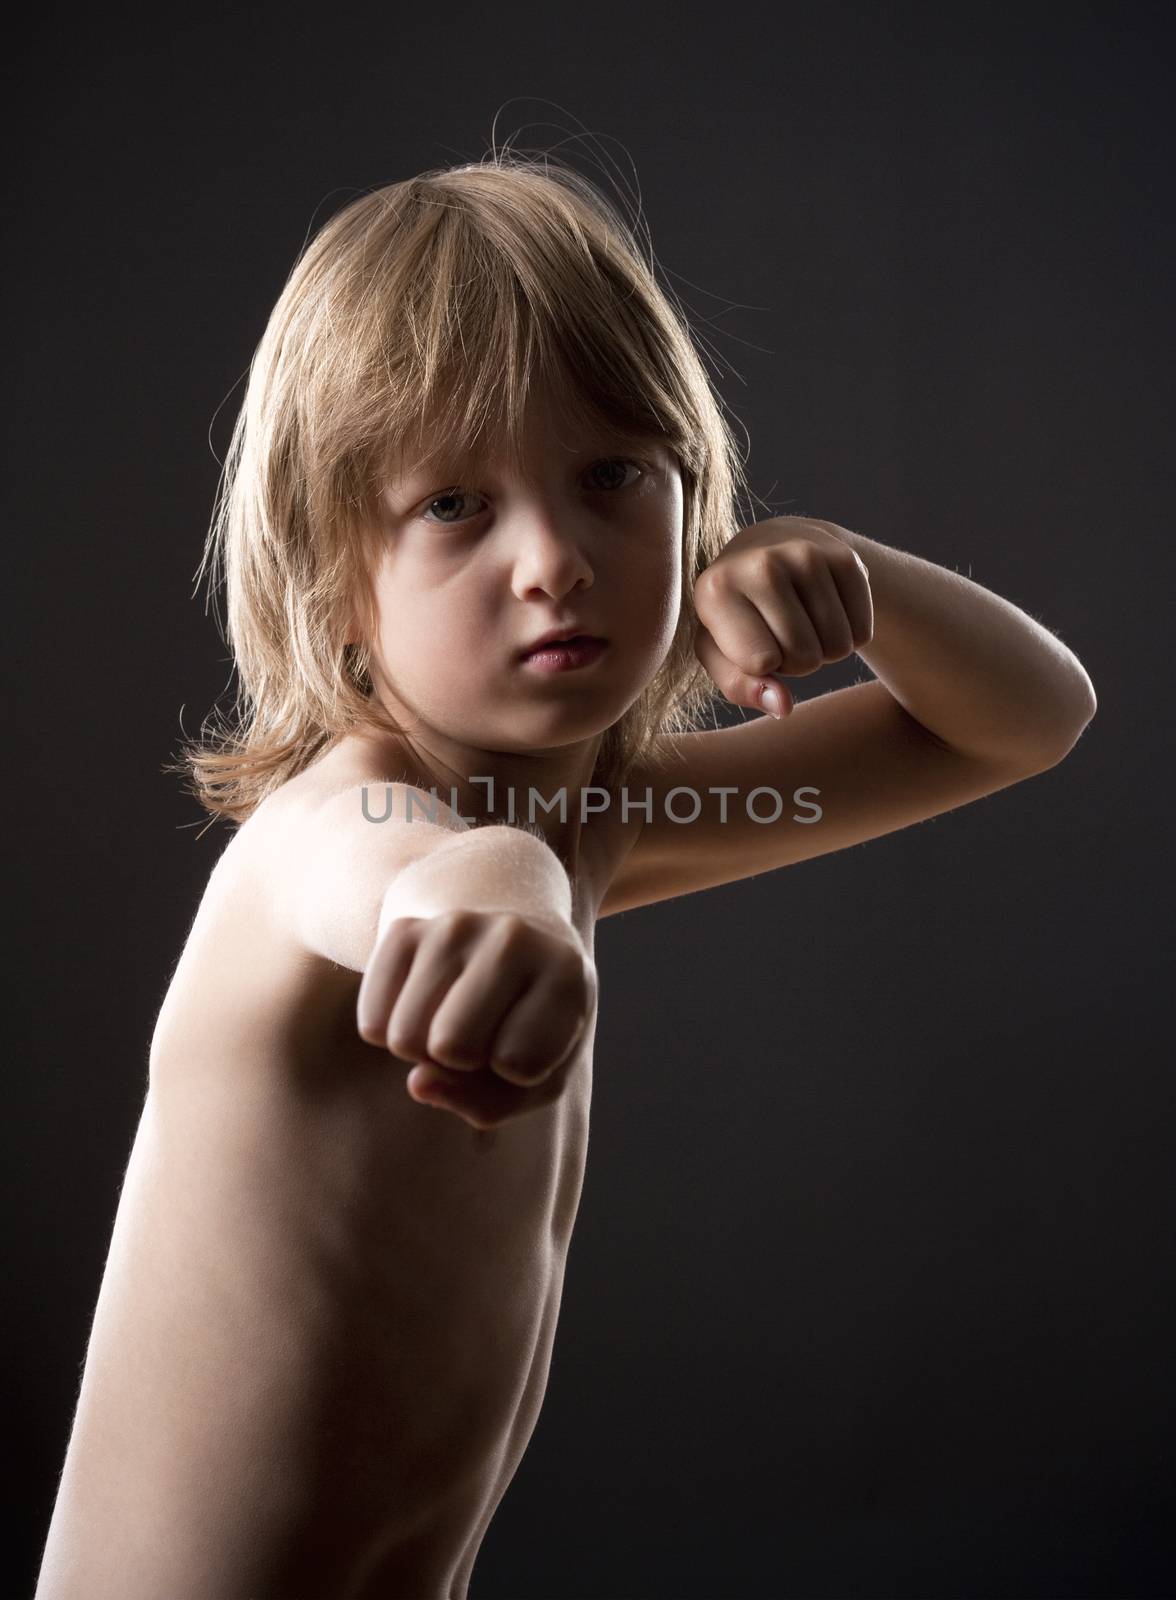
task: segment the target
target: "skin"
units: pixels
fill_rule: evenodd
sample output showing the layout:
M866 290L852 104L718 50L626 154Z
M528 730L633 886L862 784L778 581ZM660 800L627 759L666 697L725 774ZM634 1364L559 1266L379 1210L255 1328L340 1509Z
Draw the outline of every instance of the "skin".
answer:
M384 486L379 502L379 539L370 574L378 617L372 647L374 689L387 711L409 730L404 741L426 785L430 777L444 795L453 785L468 811L506 816L510 790L516 814L533 819L556 854L575 874L582 824L576 795L592 774L603 731L619 719L667 656L681 605L682 483L675 456L655 441L628 441L576 424L542 385L527 398L522 470L496 462L475 477L445 460L409 466ZM582 1023L591 1006L592 969L558 927L502 927L502 915L470 912L459 922L402 918L382 930L360 993L360 1032L416 1064L407 1084L412 1095L484 1129L558 1094L564 1077L552 1070L570 1055L547 1045L572 1017ZM609 641L604 657L586 669L556 674L540 673L520 662L520 650L551 628L573 626ZM527 809L531 789L550 799L565 790L568 814Z
M514 785L516 810L524 816L529 785L547 797L568 789L568 821L537 807L533 818L560 859L575 866L581 825L573 796L590 778L603 732L621 717L656 672L669 651L680 613L683 492L677 459L665 446L587 436L561 414L549 391L538 386L527 404L525 466L517 477L497 464L468 485L459 465L406 471L385 486L379 502L379 540L371 571L378 621L372 645L373 678L380 701L409 731L405 742L423 772L433 774L443 798L453 783L470 814L486 811L487 785L468 786L466 776L493 777L496 813L505 816L505 788ZM517 653L542 633L569 623L609 640L607 651L594 665L574 672L545 675L520 664ZM456 481L463 484L462 494L445 498Z
M578 806L533 819L567 871L568 904L530 857L540 842L517 829L472 829L459 889L496 901L500 879L520 898L506 926L512 981L547 976L542 1008L565 1030L550 1033L531 1006L533 1044L564 1061L533 1086L499 1079L502 1091L541 1102L484 1132L405 1093L407 1063L357 1030L360 972L307 949L296 934L297 867L321 852L332 799L379 775L457 792L467 815L485 807L483 778L548 795L589 780L602 737L665 659L679 618L683 495L675 458L562 429L547 395L533 395L523 473L480 473L468 501L429 505L464 474L406 475L385 486L372 577L377 613L372 676L384 705L409 731L392 746L346 737L268 799L235 835L213 874L156 1023L147 1102L124 1184L37 1600L201 1600L245 1592L464 1597L480 1541L522 1457L541 1408L586 1155L596 1009L590 957L596 916L623 842L612 817L588 828L581 862ZM442 923L484 980L489 966L471 959L494 928L481 914L456 918L441 863L405 870L399 905L413 938ZM516 656L542 632L568 622L609 639L609 651L589 669L550 677L526 670ZM412 1034L441 1010L427 997L394 1020ZM649 474L602 465L620 455L638 460ZM134 1531L133 1544L111 1542L110 1527Z
M394 913L381 935L366 970L358 1002L360 1035L415 1064L406 1083L414 1098L455 1113L483 1132L556 1099L563 1091L579 1043L595 1005L596 969L568 918L515 911L481 911L460 906L446 914L421 917Z
M578 1042L560 1097L489 1132L475 1132L459 1117L420 1106L404 1091L408 1063L369 1043L355 1029L360 972L311 953L295 935L289 895L295 865L322 849L331 798L351 800L372 769L333 751L292 780L235 834L216 865L158 1018L151 1046L149 1089L119 1201L74 1423L37 1589L37 1600L238 1600L243 1596L463 1600L481 1540L525 1452L543 1402L587 1149L596 1006ZM519 829L482 828L457 841L472 856L455 889L496 888L500 850L510 883L524 885L546 847ZM589 953L600 898L614 862L593 848L572 891L567 921ZM565 903L540 888L525 911L551 915ZM447 892L430 858L430 894Z
M587 1149L596 997L565 950L542 943L569 924L587 953L610 886L631 860L610 818L587 829L582 871L564 874L527 833L490 827L439 840L393 883L403 945L448 917L444 966L493 932L477 911L516 897L509 929L519 981L564 964L553 1022L592 1001L558 1096L484 1134L412 1103L399 1063L356 1028L361 954L354 905L381 875L366 850L340 849L357 786L381 777L457 785L463 810L478 811L485 793L458 781L468 773L551 793L588 777L601 737L664 659L678 615L681 489L671 470L642 495L587 489L583 476L612 446L577 455L536 396L524 474L480 474L469 521L449 528L419 514L454 481L388 485L375 569L377 690L411 732L395 749L342 741L260 806L218 861L156 1023L147 1101L123 1190L36 1600L208 1600L251 1593L464 1600L481 1539L526 1449L543 1401ZM813 783L833 799L820 848L838 849L982 796L1056 762L1094 711L1081 665L1038 625L964 579L831 526L778 522L738 536L697 589L703 661L728 697L749 705L758 672L811 671L874 627L868 663L883 680L812 700L784 729L769 720L686 738L674 783ZM734 825L718 836L705 817L696 828L646 828L644 864L612 910L731 881L800 859L796 832ZM611 653L582 674L533 678L513 658L517 649L565 618L610 637ZM310 949L294 911L307 863L324 854L340 867L318 925L355 922ZM392 1043L438 1048L432 994L392 1020ZM535 818L562 862L577 859L576 811ZM476 980L501 995L502 944ZM464 1014L482 1025L469 1047L486 1048L485 999ZM537 1054L557 1055L566 1038L536 1030Z

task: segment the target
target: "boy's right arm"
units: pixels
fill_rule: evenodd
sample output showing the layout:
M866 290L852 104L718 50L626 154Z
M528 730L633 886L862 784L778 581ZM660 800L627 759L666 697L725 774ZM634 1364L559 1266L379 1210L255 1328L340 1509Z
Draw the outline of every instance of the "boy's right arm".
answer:
M470 828L456 813L412 786L397 782L385 799L369 791L369 813L389 818L375 823L364 815L360 786L321 799L301 827L290 907L295 937L304 949L365 975L359 994L357 1026L363 1038L417 1064L407 1086L414 1097L445 1107L482 1128L534 1109L558 1096L595 999L595 967L572 920L572 890L566 871L544 840L507 824Z
M453 910L499 910L571 923L571 889L564 867L543 840L519 828L498 824L474 828L442 801L407 783L354 785L318 800L297 827L278 838L277 868L286 879L280 897L297 943L305 950L358 973L366 971L379 934L391 916L434 916Z

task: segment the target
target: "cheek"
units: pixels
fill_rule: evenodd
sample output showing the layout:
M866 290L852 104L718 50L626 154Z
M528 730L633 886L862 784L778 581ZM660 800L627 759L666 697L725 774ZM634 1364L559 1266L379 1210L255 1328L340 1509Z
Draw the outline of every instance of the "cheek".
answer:
M484 584L445 581L435 572L430 580L405 582L405 573L399 572L396 586L381 597L380 649L390 676L418 699L460 685L463 696L470 695L470 662L492 660L497 642L492 618L486 609L487 592Z
M679 529L662 524L650 532L649 536L633 541L625 575L625 586L635 602L651 612L661 607L676 618L680 605L683 586L682 567L682 549Z
M617 615L624 618L624 630L635 652L634 663L642 672L663 660L672 644L680 621L683 589L680 548L675 538L664 536L634 543L624 567L616 575Z

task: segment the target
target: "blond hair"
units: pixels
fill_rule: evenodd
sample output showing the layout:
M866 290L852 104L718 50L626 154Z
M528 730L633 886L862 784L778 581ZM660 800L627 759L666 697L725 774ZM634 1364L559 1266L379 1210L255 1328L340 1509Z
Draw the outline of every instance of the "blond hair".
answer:
M351 729L402 732L373 693L370 650L376 624L366 558L379 490L391 463L429 436L449 453L522 459L522 414L533 379L550 383L578 415L659 439L677 455L683 485L682 608L668 655L640 696L603 736L592 782L617 787L640 756L659 756L673 734L691 729L712 701L708 678L694 654L693 584L738 528L737 496L747 488L734 436L674 296L660 287L632 228L589 179L550 158L506 150L478 163L439 168L361 195L332 217L301 252L275 305L250 367L246 394L233 431L201 567L222 565L227 595L227 638L239 679L234 725L186 745L179 763L164 767L190 776L203 809L243 823L260 802ZM352 615L363 620L363 638L347 639Z

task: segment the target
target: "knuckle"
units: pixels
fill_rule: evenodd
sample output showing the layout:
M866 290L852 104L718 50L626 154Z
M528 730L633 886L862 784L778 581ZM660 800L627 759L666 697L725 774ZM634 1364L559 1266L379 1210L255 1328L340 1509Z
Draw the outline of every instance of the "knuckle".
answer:
M825 637L828 642L822 657L823 661L835 661L843 659L853 652L852 632L845 621L838 624L829 626L825 631Z
M504 1053L496 1052L493 1061L493 1069L497 1075L506 1081L520 1087L527 1087L544 1074L545 1064L536 1061L532 1053L517 1045L511 1047Z
M729 583L729 575L722 561L717 561L704 569L695 582L694 591L696 596L700 594L705 598L715 593L722 593Z
M459 907L440 912L429 920L429 934L439 940L446 940L467 933L475 924L478 914L468 909Z
M513 1082L517 1088L532 1089L545 1078L549 1069L543 1065L529 1065L516 1067L508 1081Z
M387 1047L391 1054L403 1060L414 1061L424 1054L423 1042L401 1029L396 1029L388 1033L386 1040Z
M384 1005L360 1016L357 1020L357 1030L361 1037L370 1042L384 1042L389 1015L388 1007Z
M450 1035L435 1039L431 1036L427 1043L427 1052L431 1059L459 1069L475 1068L481 1065L482 1058L481 1053L471 1041L460 1036Z
M380 947L386 950L392 947L398 947L413 940L419 935L421 919L413 917L395 917L383 924L379 930L378 939Z
M485 938L493 949L502 952L514 951L526 942L531 931L525 918L515 911L495 913L486 930Z

